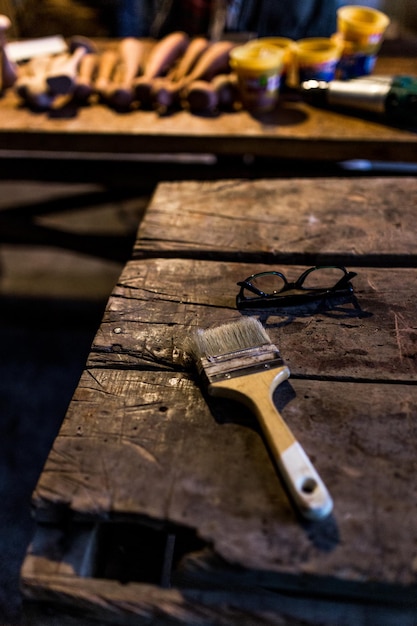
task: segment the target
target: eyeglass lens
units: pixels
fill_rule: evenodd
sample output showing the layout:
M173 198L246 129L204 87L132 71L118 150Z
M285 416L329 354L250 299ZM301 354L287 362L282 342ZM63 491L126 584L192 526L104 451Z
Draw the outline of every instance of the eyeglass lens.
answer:
M285 286L285 279L278 274L269 273L259 274L253 277L249 282L254 288L267 295L272 295L280 292Z
M343 277L345 273L342 268L332 267L319 267L303 274L299 279L300 282L296 281L296 286L305 289L330 289L336 285ZM264 294L272 296L282 291L287 284L284 278L277 273L269 272L257 274L248 281L255 288Z
M305 278L302 284L305 289L330 289L336 285L345 275L343 269L336 267L319 267L306 274Z

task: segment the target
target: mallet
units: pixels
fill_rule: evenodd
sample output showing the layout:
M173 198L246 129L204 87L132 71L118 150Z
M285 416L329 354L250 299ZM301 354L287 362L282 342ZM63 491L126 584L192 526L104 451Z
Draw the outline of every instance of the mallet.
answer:
M133 37L128 37L121 41L119 47L119 60L116 73L116 79L110 86L107 92L107 100L110 105L119 110L128 110L134 99L134 95L133 82L138 74L143 62L145 47L144 43Z
M105 100L106 94L111 85L116 66L117 65L118 55L116 51L112 49L107 49L102 52L99 58L97 73L94 84L94 91Z
M86 53L80 61L79 70L75 81L75 85L73 95L76 100L80 103L86 103L94 91L94 78L98 63L98 55L95 53Z

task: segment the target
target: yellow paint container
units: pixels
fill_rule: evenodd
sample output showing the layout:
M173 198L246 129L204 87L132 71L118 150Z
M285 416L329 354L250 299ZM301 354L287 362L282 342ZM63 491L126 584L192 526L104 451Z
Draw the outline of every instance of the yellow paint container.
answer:
M296 71L299 84L305 81L314 79L317 80L329 81L335 78L337 66L342 52L342 47L339 40L336 37L324 38L317 37L298 40L294 46Z
M371 73L375 64L377 55L383 40L385 32L390 22L389 17L381 11L368 7L353 5L348 5L339 8L337 12L337 31L343 43L342 57L339 66L339 73L341 78L346 79L369 74Z
M272 110L276 106L279 96L279 91L284 65L284 50L280 47L265 43L260 40L253 40L244 45L233 48L230 54L230 65L237 75L240 95L243 107L252 112L264 112Z
M291 81L291 77L293 76L294 60L294 40L283 37L266 37L250 40L247 45L271 45L282 50L284 54L283 59L283 66L281 86L288 80Z

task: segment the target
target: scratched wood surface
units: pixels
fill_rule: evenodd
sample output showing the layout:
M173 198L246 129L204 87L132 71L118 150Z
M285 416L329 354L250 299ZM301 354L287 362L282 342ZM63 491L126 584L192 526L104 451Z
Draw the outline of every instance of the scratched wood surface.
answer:
M200 186L200 196L211 209L212 219L195 202L196 184L162 185L156 192L138 236L139 257L127 263L110 298L77 389L33 495L37 523L54 530L44 551L34 545L22 571L26 597L77 606L105 623L135 623L200 624L296 624L301 617L290 598L281 605L268 593L288 591L312 595L304 623L367 626L369 608L362 601L390 604L399 614L390 621L412 626L417 588L415 511L417 503L415 444L417 395L415 289L417 275L410 239L414 234L411 212L416 184L410 179L385 181L357 180L342 187L351 204L361 206L364 240L356 251L346 230L344 248L354 272L355 301L328 303L323 308L256 311L293 374L276 392L273 399L328 485L335 503L333 514L321 523L307 523L297 518L253 416L235 403L207 396L184 349L190 331L240 317L235 307L236 281L269 267L261 255L279 228L273 209L280 191L288 209L290 195L297 209L297 193L283 193L288 181L229 181ZM68 528L68 523L133 524L153 523L162 529L185 529L196 534L207 548L203 555L189 549L173 574L171 591L155 585L123 585L80 571L67 572L72 559L60 553L57 531ZM276 228L265 226L252 207L246 219L243 197L265 202ZM293 280L306 266L290 262L277 250L273 262ZM330 209L327 227L324 212L318 214L322 236L330 226L338 233L339 219ZM245 232L262 259L238 256L246 247ZM209 227L220 230L220 222L229 229L218 244ZM370 261L391 256L391 267L371 266ZM328 208L336 188L322 182ZM222 215L218 224L212 195L218 195ZM372 253L364 263L372 237L367 234L366 220L373 228ZM361 599L350 611L339 599ZM173 234L166 239L165 219L172 219ZM83 565L101 551L85 550ZM305 216L309 185L301 188ZM298 225L299 238L308 246L301 220ZM313 604L324 594L333 606ZM375 181L384 208L375 202ZM165 199L172 203L168 213L160 210ZM208 238L215 253L202 251ZM193 240L194 259L185 241ZM352 218L358 230L360 210ZM291 229L288 218L281 230ZM182 203L175 205L174 192Z
M323 309L289 308L251 312L261 319L294 375L331 377L349 379L417 381L417 322L415 312L415 287L417 280L417 268L359 268L348 266L358 274L353 280L356 302L328 302ZM236 283L255 272L269 268L263 264L231 263L185 259L146 259L127 263L111 296L88 358L89 366L119 367L170 370L180 367L187 337L198 327L207 328L241 316L235 307L235 297L239 289ZM302 273L306 266L290 266L279 264L279 268L292 280Z
M243 111L210 117L192 115L186 111L179 111L167 116L160 116L157 112L136 110L128 114L120 114L100 104L76 109L72 107L51 114L36 114L24 108L13 91L9 90L0 101L0 149L5 151L4 155L26 156L49 153L74 158L74 154L86 155L94 153L112 154L115 159L119 154L168 153L212 153L222 155L241 155L246 153L254 155L287 159L304 159L336 161L357 158L361 159L413 161L417 159L417 136L414 128L392 128L379 119L366 119L334 111L319 110L301 101L283 101L276 111L256 118ZM376 70L377 74L415 73L414 58L380 56Z
M88 519L148 518L190 527L226 561L245 568L294 576L294 587L301 587L306 577L313 590L326 590L326 580L346 583L345 594L360 584L364 596L378 593L378 585L392 584L403 597L406 591L416 594L415 550L417 530L413 522L417 503L416 482L408 480L416 470L415 452L417 391L415 386L297 380L283 384L276 394L277 405L312 459L333 496L335 505L333 516L318 524L300 523L283 488L254 420L234 404L204 398L193 379L179 372L143 372L131 370L90 369L83 374L67 416L52 449L34 495L36 510L58 520L64 506Z
M159 185L140 229L133 253L137 256L184 256L245 261L303 263L332 262L379 266L417 265L416 247L417 229L415 214L417 191L417 178L327 178L275 180L235 180L211 182L163 183Z
M240 424L234 416L240 413L234 404L204 400L190 365L183 361L184 340L194 327L216 324L238 317L230 287L253 266L188 260L152 259L128 263L113 293L91 351L87 367L34 495L38 515L53 516L65 506L80 514L98 516L139 515L191 526L230 563L289 574L304 571L304 556L311 539L294 521L294 513L278 480L259 433L248 414ZM328 545L312 548L309 574L337 578L342 570L351 573L340 578L346 582L367 579L366 568L372 564L367 580L374 579L376 563L385 547L371 538L375 530L389 542L404 535L400 519L392 519L398 513L403 520L414 513L414 497L403 502L407 471L414 471L413 444L413 418L417 397L415 382L415 329L413 288L417 269L396 270L362 268L355 280L359 310L347 302L332 310L308 314L273 312L264 322L296 377L277 394L276 401L319 468L332 492L340 495L335 514L336 526L325 526L323 532L345 537L341 548L338 537L327 555ZM381 505L373 527L369 525L369 515L377 500ZM398 505L392 499L392 481L397 480ZM289 276L299 274L301 267L283 267ZM412 562L408 562L408 585L413 579ZM304 377L334 379L330 382L308 381ZM393 382L398 384L357 383L363 380ZM227 466L227 477L217 471L219 464ZM399 523L397 537L386 529ZM270 546L275 535L277 555ZM409 544L402 557L408 559ZM390 469L380 469L389 460ZM207 519L207 502L212 513ZM369 553L377 549L378 559Z

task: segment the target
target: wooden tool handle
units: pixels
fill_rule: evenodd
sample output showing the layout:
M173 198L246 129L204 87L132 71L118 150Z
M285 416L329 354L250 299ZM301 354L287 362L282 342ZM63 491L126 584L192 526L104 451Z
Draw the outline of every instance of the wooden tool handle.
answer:
M187 76L189 84L190 83L195 80L212 80L215 75L227 72L229 71L229 55L235 44L229 41L219 41L212 44L200 57L191 71Z
M137 76L142 66L144 57L145 47L144 43L133 37L122 39L119 46L119 57L117 66L111 83L109 83L106 93L106 101L117 110L121 111L130 109L134 99L134 93L133 82Z
M193 113L210 113L219 110L232 110L237 100L237 89L236 82L233 74L219 74L210 81L196 80L191 83L183 92L184 105Z
M98 61L98 55L95 53L89 53L84 55L80 63L79 69L74 88L74 97L80 102L86 102L93 93L93 81Z
M105 94L112 80L113 74L117 65L118 59L118 53L114 50L105 50L100 56L98 65L97 76L94 85L95 91L101 95Z
M170 73L169 78L174 82L182 79L191 72L197 61L203 53L207 50L210 45L210 43L208 39L204 37L197 37L192 39L185 51L183 55L179 60Z
M91 85L93 80L94 73L95 73L98 61L98 55L95 53L86 53L81 60L77 77L77 82L79 83Z
M209 81L196 80L191 83L186 90L184 100L190 111L194 113L207 112L214 112L218 107L218 102L219 102L217 90L212 85Z
M1 89L6 89L14 85L18 77L18 69L15 63L10 60L7 54L6 49L0 47L1 65L0 71L1 77L0 85Z
M143 42L133 37L129 37L121 40L119 47L119 54L120 62L123 68L121 80L121 86L132 88L132 82L136 77L143 63L144 58L145 46Z
M184 53L189 43L189 37L183 32L177 31L169 34L157 41L150 52L145 64L143 77L147 80L153 79L158 76L164 75Z
M248 406L257 416L267 441L268 445L297 508L304 517L314 520L323 518L329 514L333 507L333 502L323 482L303 449L275 407L272 396L275 389L278 385L289 377L289 369L284 366L277 369L273 369L212 383L209 388L210 395L227 397L237 400Z
M6 50L7 39L6 34L11 26L11 21L6 15L0 15L0 89L1 91L10 87L16 82L18 75L17 65L9 59Z
M6 36L7 31L10 29L11 25L11 20L6 15L2 14L0 14L0 48L2 48L6 45L7 41Z

